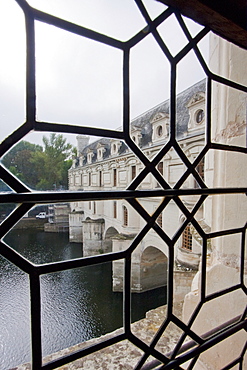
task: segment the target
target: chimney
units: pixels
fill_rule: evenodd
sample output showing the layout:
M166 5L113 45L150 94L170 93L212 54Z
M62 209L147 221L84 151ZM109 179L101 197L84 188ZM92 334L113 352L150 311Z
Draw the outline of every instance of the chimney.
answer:
M77 154L78 158L79 156L87 145L88 145L89 141L89 136L79 135L77 137L76 135L77 143Z

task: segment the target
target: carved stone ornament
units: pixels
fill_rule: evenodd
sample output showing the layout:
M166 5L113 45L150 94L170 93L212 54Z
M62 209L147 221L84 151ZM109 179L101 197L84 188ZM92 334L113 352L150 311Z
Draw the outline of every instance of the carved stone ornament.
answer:
M156 122L164 118L168 117L168 115L164 113L158 112L160 113L156 113L152 119L151 122L152 123Z
M225 129L221 130L221 131L216 137L216 142L220 141L223 138L225 140L245 134L246 128L246 123L244 122L240 123L231 121L232 122L229 122Z
M189 107L205 99L204 93L196 93L191 99L188 104L188 108Z

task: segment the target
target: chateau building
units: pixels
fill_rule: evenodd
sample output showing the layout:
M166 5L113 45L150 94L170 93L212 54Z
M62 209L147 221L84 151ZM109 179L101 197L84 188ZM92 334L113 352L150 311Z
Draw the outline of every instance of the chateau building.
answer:
M122 250L128 247L146 223L126 200L115 200L80 202L71 203L71 212L69 218L70 241L75 242L82 242L84 256ZM77 158L74 158L72 167L69 171L69 190L80 190L121 190L126 189L144 167L142 163L122 140L102 138L89 144L89 137L83 136L77 136L78 144ZM176 135L179 146L186 157L192 163L204 147L205 133L205 80L197 83L179 94L177 100ZM168 247L152 228L147 237L143 239L133 254L132 273L132 290L138 292L158 287L166 284L166 275L163 270L167 268ZM131 137L134 142L148 159L152 160L168 140L169 136L169 99L139 116L131 122ZM198 269L201 252L201 240L193 229L192 225L188 224L183 233L176 243L176 261L179 268L192 269ZM158 163L157 170L165 181L166 187L173 187L187 168L174 148L170 149ZM169 238L173 237L186 218L172 199L164 211L158 215L156 222L167 234ZM122 289L123 281L123 267L121 261L113 261L113 289L117 291ZM147 198L137 200L149 214L153 214L161 202L161 197L151 199ZM148 174L138 187L139 190L152 189L158 189L162 186L154 176ZM196 196L187 197L183 202L188 209L192 210L197 200ZM191 174L182 186L189 188L199 186L196 180ZM201 206L195 217L203 228L208 228L203 219L203 210ZM204 172L204 164L202 160L197 167L198 174L203 180Z

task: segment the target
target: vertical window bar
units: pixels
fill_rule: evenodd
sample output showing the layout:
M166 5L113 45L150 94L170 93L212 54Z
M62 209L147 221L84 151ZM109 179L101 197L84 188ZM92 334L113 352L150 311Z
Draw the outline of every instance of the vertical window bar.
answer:
M130 94L129 85L130 81L129 80L129 59L130 49L125 49L123 55L123 122L124 136L126 140L127 143L132 141L130 137L130 126L129 128L130 120Z
M206 237L203 237L202 253L201 262L201 298L200 296L201 302L204 302L206 295L206 269L207 251L207 241Z
M42 363L42 352L41 329L41 306L40 283L40 279L39 275L34 272L30 273L30 284L31 306L31 329L32 351L32 369L38 370L41 369Z
M176 140L176 65L173 63L171 63L171 78L170 97L170 139L172 143L173 146Z
M35 64L35 28L34 19L32 14L30 10L27 12L25 12L26 30L26 41L27 45L26 64L26 106L27 122L34 124L36 117L36 95Z
M168 273L167 292L167 314L169 317L172 313L173 307L173 293L174 285L173 281L174 277L174 244L172 244L167 247L169 247L168 258Z
M206 99L206 124L205 137L205 141L207 147L211 142L211 120L212 98L212 81L210 77L207 77L207 83L206 94L207 98Z
M124 269L124 298L123 302L124 322L124 329L127 336L131 333L131 255L130 255L125 258Z
M241 252L240 257L241 255L240 264L240 283L241 283L243 287L245 283L244 281L244 277L245 259L245 251L246 233L246 229L244 228L242 233L241 242Z

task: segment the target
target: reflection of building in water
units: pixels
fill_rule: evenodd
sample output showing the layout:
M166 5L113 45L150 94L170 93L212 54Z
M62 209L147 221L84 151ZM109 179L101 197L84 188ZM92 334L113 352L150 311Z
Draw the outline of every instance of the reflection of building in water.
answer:
M72 203L70 217L70 240L76 242L83 242L83 255L92 255L103 252L125 250L145 225L145 221L126 200L107 200L103 201L76 202ZM69 190L125 190L129 185L144 168L143 164L121 140L103 138L89 144L89 138L84 136L78 136L78 157L74 159L73 165L69 172ZM178 152L173 146L157 164L158 179L149 173L138 186L138 190L167 188L175 185L187 168L180 158L179 151L192 163L204 147L205 133L205 81L201 81L181 93L177 97L177 111L176 134L179 146ZM133 276L132 287L133 291L141 291L164 285L167 279L164 271L167 267L168 246L152 228L133 253L132 272ZM169 102L168 100L139 116L131 122L131 137L133 141L149 160L153 159L169 139ZM201 239L196 235L195 231L189 223L182 235L176 242L176 257L179 265L192 269L197 269L201 252ZM171 239L186 219L174 201L170 200L165 208L156 218L157 223ZM197 166L196 178L191 175L184 181L182 188L192 188L203 186L204 170L204 164L203 159ZM121 261L113 261L113 289L122 290L123 265ZM149 214L153 214L163 199L157 197L137 199L142 206ZM191 211L199 199L194 196L187 196L182 199L186 208ZM203 210L201 206L195 217L202 226L208 228L203 218Z

